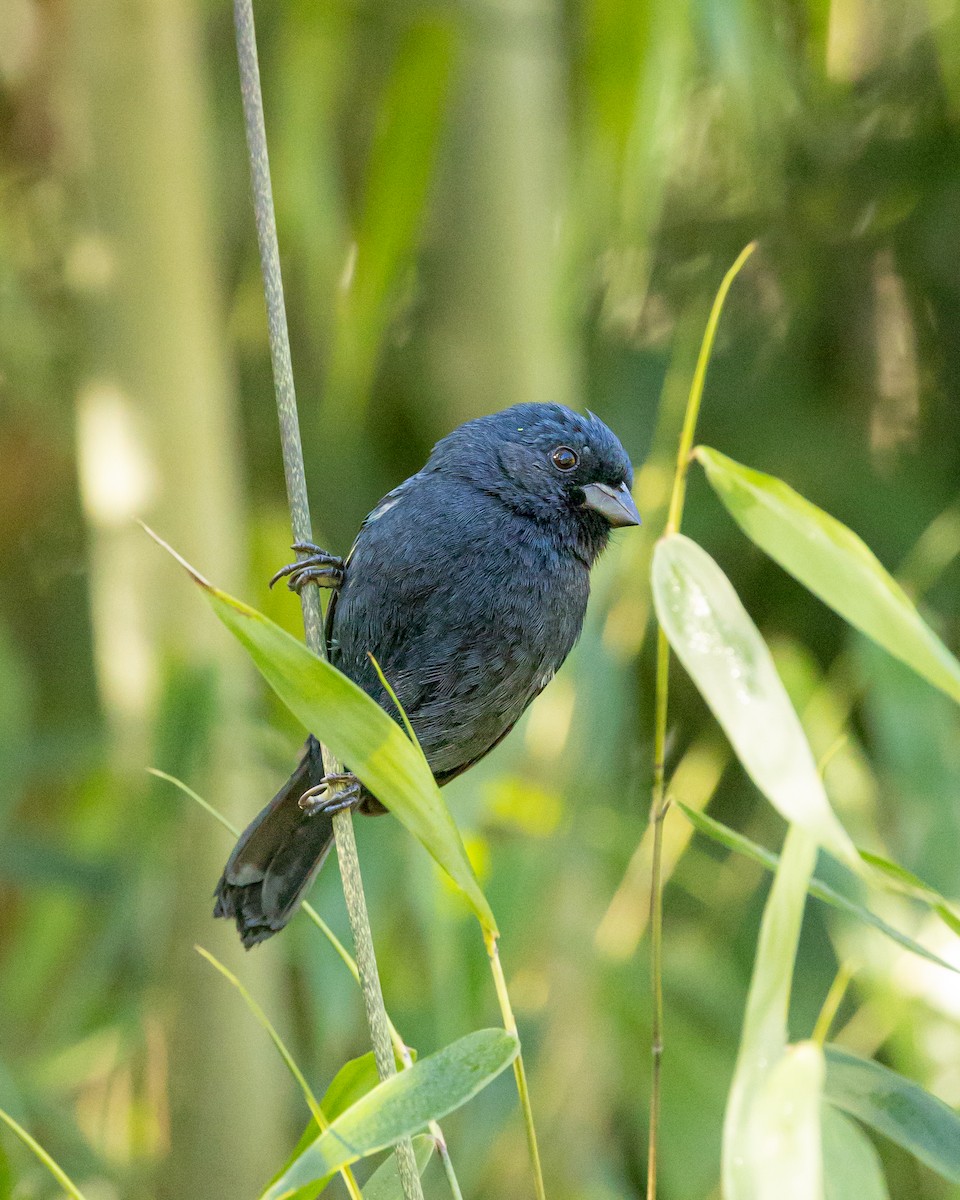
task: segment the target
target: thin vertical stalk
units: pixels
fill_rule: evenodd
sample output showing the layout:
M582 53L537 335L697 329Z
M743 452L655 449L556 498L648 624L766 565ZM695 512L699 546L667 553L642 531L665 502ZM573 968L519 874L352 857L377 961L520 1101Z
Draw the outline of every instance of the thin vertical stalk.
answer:
M533 1172L537 1200L546 1200L542 1169L525 1068L521 1051L513 1062L518 1094L523 1116ZM496 936L485 929L483 935L505 1030L519 1038L517 1025L513 1012L499 955Z
M312 541L312 535L286 318L267 148L253 13L251 0L234 0L234 15L242 97L250 165L256 225L268 318L269 337L286 484L294 541ZM379 1076L384 1080L397 1072L378 972L350 811L346 810L333 816L333 826L343 886L354 941L365 1010ZM300 589L306 641L311 650L326 658L318 588L314 585ZM395 1147L399 1174L405 1200L424 1200L411 1141L406 1138ZM336 772L340 764L322 747L324 770Z
M670 650L664 630L658 628L655 690L654 755L650 821L654 831L652 853L650 906L652 1011L651 1048L652 1067L648 1143L647 1200L657 1200L658 1152L663 1048L663 987L662 983L663 917L662 861L663 851L663 822L670 803L664 788ZM702 340L689 395L679 443L676 468L664 536L679 532L685 499L686 480L707 371L724 302L735 278L756 247L756 242L751 242L741 252L724 277L713 303Z

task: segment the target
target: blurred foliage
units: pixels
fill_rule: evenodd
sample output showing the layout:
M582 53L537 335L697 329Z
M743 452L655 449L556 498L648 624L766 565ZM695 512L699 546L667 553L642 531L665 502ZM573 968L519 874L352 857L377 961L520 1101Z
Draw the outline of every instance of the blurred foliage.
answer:
M637 1197L644 1180L649 1023L644 847L653 723L647 565L662 519L682 407L707 307L725 269L752 236L761 246L730 296L704 398L699 439L784 480L855 530L922 598L925 615L952 649L960 644L960 574L954 524L960 465L960 7L955 0L518 0L388 4L383 0L292 0L259 7L261 58L293 346L317 539L345 551L361 518L457 421L519 400L557 398L593 408L618 431L638 465L644 532L617 540L598 572L587 629L569 664L499 751L446 790L504 934L503 955L523 1037L551 1197ZM125 402L163 449L135 509L150 520L155 491L188 486L165 465L192 442L196 412L159 425L145 396L182 389L173 324L111 321L131 258L141 264L135 297L170 287L167 253L150 225L113 237L110 216L133 194L171 194L186 223L202 205L213 269L212 325L237 426L245 597L295 631L297 606L263 582L285 557L285 512L228 5L98 0L116 54L142 64L109 131L92 119L82 71L84 4L4 0L0 12L0 1104L33 1131L93 1199L153 1197L184 1145L170 1142L173 1017L191 941L182 913L206 911L208 891L183 884L200 842L186 800L142 771L151 764L194 782L223 722L189 630L210 618L172 571L113 570L83 448L91 438L84 401L143 338L151 374L123 378ZM769 641L819 756L846 736L825 777L832 801L858 843L901 861L949 897L959 897L960 718L955 705L859 638L748 544L694 471L684 528L716 557ZM676 812L665 930L667 1011L661 1180L664 1200L717 1196L720 1132L767 881L763 869L696 837ZM463 906L395 821L357 823L389 1011L422 1054L494 1019L481 942ZM823 906L807 908L789 1034L808 1037L840 957L857 970L835 1036L960 1105L960 1011L954 979ZM279 1022L318 1090L366 1043L355 985L313 927L301 919L256 955L286 1003ZM783 829L729 755L691 684L675 673L668 756L680 799L774 849ZM506 1078L443 1123L468 1195L508 1199L530 1194L522 1131ZM145 606L161 593L181 612L187 636L147 639L158 672L144 704L120 715L104 663L127 666L134 688L144 657L102 607L118 590ZM175 135L200 146L211 188L179 188L176 155L155 170L134 152L139 121L170 107ZM262 695L257 728L244 734L266 797L290 765L301 732ZM235 1119L259 1115L261 1079L227 1088L191 1136L213 1162L235 1158ZM960 1194L899 1150L877 1141L894 1200L947 1200ZM22 1148L0 1134L0 1196L53 1197L56 1189ZM224 1007L205 1027L207 1084L244 1075L219 1035L245 1015ZM895 900L880 914L948 957L957 949L916 911ZM335 870L319 878L313 900L340 933L346 928ZM103 472L144 470L123 439L101 442ZM159 67L169 44L198 66L198 93ZM221 483L214 465L189 480L197 514ZM176 538L192 559L205 534L198 515ZM265 1161L244 1192L253 1197L279 1161ZM306 1119L291 1092L289 1145ZM104 153L130 169L97 177Z

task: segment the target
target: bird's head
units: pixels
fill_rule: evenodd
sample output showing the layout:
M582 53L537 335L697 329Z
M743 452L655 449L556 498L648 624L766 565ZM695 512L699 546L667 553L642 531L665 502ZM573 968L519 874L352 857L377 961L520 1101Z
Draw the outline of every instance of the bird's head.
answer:
M438 444L427 468L457 476L502 500L507 506L524 515L557 527L563 535L569 529L592 558L604 547L611 527L637 525L642 522L631 495L633 468L619 440L605 424L592 414L582 415L557 404L519 404L500 412L465 423Z

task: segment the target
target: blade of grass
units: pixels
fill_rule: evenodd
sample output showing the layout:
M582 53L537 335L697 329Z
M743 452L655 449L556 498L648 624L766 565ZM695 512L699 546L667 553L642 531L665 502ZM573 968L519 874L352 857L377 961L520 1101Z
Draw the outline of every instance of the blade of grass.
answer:
M534 1178L535 1194L539 1200L545 1200L545 1189L538 1143L524 1062L521 1053L517 1027L501 963L496 936L484 929L484 940L505 1030L518 1039L518 1051L514 1061L514 1071L519 1100L522 1111Z
M23 1143L27 1146L73 1200L85 1200L84 1195L41 1145L11 1116L4 1110L0 1108L0 1118Z
M198 945L194 949L237 989L251 1013L270 1038L302 1093L313 1118L321 1131L327 1130L330 1124L306 1079L274 1026L262 1008L236 976L209 951ZM348 1192L354 1200L361 1200L361 1192L349 1166L344 1166L340 1172Z

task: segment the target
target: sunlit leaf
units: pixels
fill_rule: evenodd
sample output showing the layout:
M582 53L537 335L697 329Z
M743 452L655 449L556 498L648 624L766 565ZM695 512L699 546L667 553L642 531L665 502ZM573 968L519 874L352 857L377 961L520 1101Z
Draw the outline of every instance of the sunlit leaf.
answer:
M958 972L958 968L887 923L868 909L836 891L827 884L813 877L808 889L811 895L873 927L904 948L951 971ZM771 871L775 871L779 862L777 855L705 814L692 809L679 802L678 807L699 833L732 850L748 857Z
M216 614L240 642L270 686L303 725L321 739L396 816L425 847L461 889L485 928L496 932L496 923L467 857L462 840L422 754L390 716L348 678L258 611L212 586L156 535L150 534L179 561L202 588Z
M759 1200L757 1169L765 1154L756 1157L764 1144L763 1109L770 1103L766 1095L771 1073L784 1056L787 1044L787 1017L794 964L808 887L816 859L817 843L807 831L793 824L788 831L781 858L764 910L737 1061L724 1120L722 1159L723 1200ZM811 1099L816 1089L819 1120L819 1095L811 1066L803 1057L793 1068L803 1075ZM754 1134L754 1124L759 1114L760 1134Z
M837 1046L827 1046L826 1051L827 1069L825 1095L829 1102L894 1141L951 1182L960 1183L960 1117L945 1104L915 1083L875 1062L861 1058Z
M785 819L806 829L823 846L858 872L863 867L853 845L831 809L808 742L767 647L724 573L707 553L689 538L677 534L661 539L655 550L652 569L653 594L658 618L672 646L730 740L737 755L753 781Z
M338 1117L263 1195L262 1200L286 1200L299 1189L360 1158L383 1149L423 1129L426 1124L462 1105L511 1064L520 1049L516 1038L502 1029L486 1029L470 1034L381 1083Z
M766 1077L753 1104L747 1148L752 1187L746 1194L757 1200L823 1200L823 1169L821 1149L821 1111L824 1064L822 1049L811 1041L788 1047Z
M847 527L805 499L779 479L748 468L704 445L694 450L718 496L749 538L839 615L960 703L960 664L921 617L912 601L861 539Z
M332 1121L363 1096L377 1086L379 1079L374 1055L371 1051L344 1064L336 1074L320 1102L320 1107L328 1122ZM311 1118L283 1167L271 1178L269 1187L284 1176L293 1164L321 1132L315 1118ZM337 1175L335 1170L289 1194L286 1200L312 1200Z
M374 1173L363 1188L362 1194L365 1200L405 1200L399 1173L396 1156L392 1155ZM436 1146L435 1140L426 1134L413 1138L413 1146L418 1172L421 1176L428 1164Z
M878 1153L870 1140L859 1126L830 1105L825 1102L821 1115L822 1149L824 1172L824 1198L830 1200L889 1200L886 1184Z

